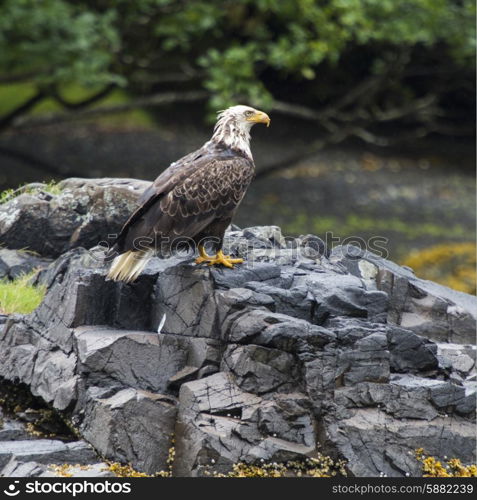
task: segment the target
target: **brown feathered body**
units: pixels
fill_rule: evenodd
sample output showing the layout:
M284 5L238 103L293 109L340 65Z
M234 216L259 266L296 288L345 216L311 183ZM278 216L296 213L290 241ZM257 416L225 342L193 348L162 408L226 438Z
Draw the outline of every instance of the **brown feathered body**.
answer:
M229 122L229 133L235 134L235 142L227 139L227 131L216 129L214 136L203 147L172 164L163 172L156 179L141 197L139 207L128 219L106 257L107 262L114 259L108 277L115 280L132 281L138 276L153 253L164 254L165 250L176 249L186 242L198 245L205 240L211 241L216 252L222 248L224 234L245 194L254 174L254 163L248 147L239 148L242 143L248 146L247 136L248 130L232 130Z

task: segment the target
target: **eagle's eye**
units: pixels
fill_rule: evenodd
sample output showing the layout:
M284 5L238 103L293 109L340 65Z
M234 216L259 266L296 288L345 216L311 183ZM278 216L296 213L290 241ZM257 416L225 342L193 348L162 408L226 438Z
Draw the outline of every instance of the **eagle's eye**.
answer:
M246 110L248 111L244 111L246 112L244 113L246 117L249 117L253 115L254 113L254 112L250 110Z

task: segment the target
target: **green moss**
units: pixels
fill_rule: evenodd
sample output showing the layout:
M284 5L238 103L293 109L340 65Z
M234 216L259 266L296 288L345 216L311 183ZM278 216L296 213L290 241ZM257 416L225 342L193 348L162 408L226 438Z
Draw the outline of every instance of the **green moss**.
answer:
M43 285L37 286L31 285L31 279L36 271L22 275L12 281L6 279L0 280L0 313L5 314L19 313L24 314L28 314L38 307L44 296L46 289Z
M343 218L334 216L311 216L306 213L299 212L282 224L282 229L285 234L304 234L311 233L322 235L329 231L333 231L336 236L343 237L361 235L364 233L371 233L378 235L382 232L395 232L403 235L411 239L424 236L435 237L458 238L468 237L469 230L458 224L452 226L435 224L428 222L411 224L396 217L380 219L352 214L350 214ZM281 215L289 215L284 213Z

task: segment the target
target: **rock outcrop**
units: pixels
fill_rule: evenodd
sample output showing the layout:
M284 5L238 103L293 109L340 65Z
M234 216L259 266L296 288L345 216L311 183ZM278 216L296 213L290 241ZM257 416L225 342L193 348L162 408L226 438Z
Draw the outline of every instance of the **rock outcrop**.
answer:
M247 259L233 270L196 266L189 255L153 259L135 283L127 285L104 280L106 271L94 250L71 248L72 234L63 233L62 246L50 251L51 242L36 245L48 256L61 255L37 277L49 288L40 307L30 315L4 317L0 330L0 378L28 385L33 393L64 414L93 448L105 459L132 464L135 469L151 474L166 469L170 446L175 443L174 475L195 477L211 470L226 472L237 462L283 461L314 457L319 451L347 461L348 474L359 476L420 476L420 464L414 459L414 450L421 447L435 456L457 456L465 462L475 461L476 352L475 348L476 298L415 277L412 271L353 247L338 247L329 252L315 235L286 240L278 227L253 227L227 232L226 250ZM5 474L33 458L11 455ZM0 238L8 238L16 223L6 227L0 211ZM87 237L74 241L92 243Z
M0 206L0 246L5 246L11 249L22 249L27 248L45 257L57 257L69 249L80 246L88 248L96 245L110 235L117 234L135 207L142 191L151 184L146 181L130 179L95 179L69 178L57 184L53 193L43 189L40 183L22 187L22 193Z

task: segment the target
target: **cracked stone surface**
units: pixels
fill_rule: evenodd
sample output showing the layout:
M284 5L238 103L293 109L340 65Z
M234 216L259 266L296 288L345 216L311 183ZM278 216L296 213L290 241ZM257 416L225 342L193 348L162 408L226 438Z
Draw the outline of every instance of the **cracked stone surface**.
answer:
M475 461L475 402L477 385L475 355L475 298L417 278L409 269L351 247L326 250L312 234L292 241L285 239L277 227L239 229L235 228L226 234L226 251L245 258L246 263L233 269L208 268L178 255L167 259L153 258L137 281L128 285L104 280L107 270L92 252L65 242L58 257L36 279L48 287L43 303L31 315L0 316L0 378L23 383L72 422L85 441L104 458L131 464L138 470L151 474L167 469L167 454L174 438L176 450L173 473L182 476L201 476L212 470L227 472L236 461L283 461L313 456L319 451L347 461L349 474L359 476L421 474L412 452L420 446L439 457L456 456L466 463ZM46 473L43 460L7 446L1 466L14 476L20 470L36 476ZM20 444L26 437L11 423L0 429L0 434ZM90 188L78 181L78 194ZM102 462L96 455L88 459L91 465ZM83 227L77 234L94 234ZM76 241L98 244L85 237ZM41 257L53 255L47 248Z

